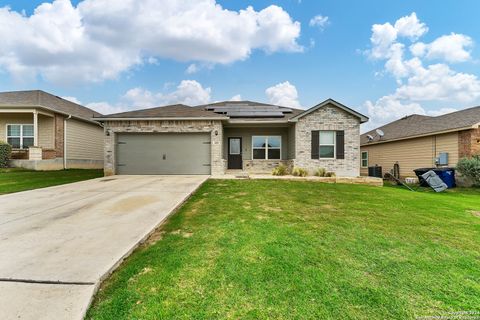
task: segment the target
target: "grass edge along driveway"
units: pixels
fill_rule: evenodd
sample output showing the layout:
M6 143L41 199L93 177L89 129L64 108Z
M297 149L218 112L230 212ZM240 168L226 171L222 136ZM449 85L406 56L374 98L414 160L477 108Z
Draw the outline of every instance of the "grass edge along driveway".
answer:
M479 192L416 193L396 188L270 180L209 180L193 195L191 199L156 232L147 244L141 247L102 285L86 318L94 319L266 319L308 319L331 318L370 319L387 318L402 319L445 314L454 311L478 310L480 303L480 243Z
M73 169L54 171L35 171L19 169L0 169L0 195L10 193L36 189L76 182L101 177L103 176L103 170L87 169Z

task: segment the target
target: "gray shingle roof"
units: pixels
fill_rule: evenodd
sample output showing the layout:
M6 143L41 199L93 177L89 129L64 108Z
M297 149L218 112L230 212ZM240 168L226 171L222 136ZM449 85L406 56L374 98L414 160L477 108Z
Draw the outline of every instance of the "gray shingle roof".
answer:
M40 90L32 90L29 91L0 92L0 106L18 107L39 106L47 108L51 110L70 115L87 120L91 120L91 118L101 116L101 114L91 109Z
M384 136L380 140L384 142L392 140L404 139L410 137L412 137L433 134L437 132L441 132L469 127L480 123L480 106L471 108L439 116L433 117L421 115L411 115L395 121L378 128L384 132ZM365 145L379 142L378 136L375 132L375 129L361 135L361 145ZM368 141L367 135L371 135L376 138L371 142Z
M99 117L100 119L119 118L201 118L217 118L221 119L227 116L205 109L209 106L225 107L238 105L257 106L272 106L281 108L285 108L268 104L249 101L224 101L215 103L203 105L193 106L191 107L186 105L180 104L130 111L119 113L111 114ZM292 117L301 113L305 110L293 109L291 113L287 113L281 120L287 120ZM280 118L242 118L242 120L249 121L264 121L273 120L278 121Z
M202 109L191 107L181 104L177 104L175 105L171 105L159 107L144 109L111 114L99 118L105 119L112 118L224 118L224 116L215 113L210 111L206 111Z

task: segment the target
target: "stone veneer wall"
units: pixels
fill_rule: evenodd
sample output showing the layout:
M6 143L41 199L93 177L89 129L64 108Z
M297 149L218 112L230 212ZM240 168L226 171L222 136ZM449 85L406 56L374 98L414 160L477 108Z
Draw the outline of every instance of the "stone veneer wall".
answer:
M272 173L273 170L281 164L285 166L290 170L293 168L293 160L243 160L243 165L244 171L247 171L249 173L260 173L267 174Z
M299 119L295 128L295 138L296 144L294 165L308 170L311 175L317 168L324 168L328 171L335 172L337 176L360 176L360 119L343 110L332 105L327 105ZM311 130L344 130L345 136L345 159L311 159Z
M104 125L105 129L104 172L106 176L115 174L115 143L116 133L123 133L127 132L138 133L166 133L170 132L174 133L191 132L211 132L211 175L218 175L224 174L224 161L222 158L222 145L223 129L221 121L215 120L187 120L170 120L166 121L148 120L135 120L133 121L106 121ZM214 131L218 132L217 136Z

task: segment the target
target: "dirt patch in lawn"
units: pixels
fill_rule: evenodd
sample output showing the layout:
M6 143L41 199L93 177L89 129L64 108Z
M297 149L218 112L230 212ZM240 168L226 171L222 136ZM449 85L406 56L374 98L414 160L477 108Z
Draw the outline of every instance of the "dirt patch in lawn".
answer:
M282 210L281 208L268 206L266 205L262 205L260 206L264 211L273 212L281 212Z
M150 235L146 241L145 240L144 246L149 246L156 243L161 240L162 240L165 234L165 231L158 229L157 229Z
M480 211L475 211L473 210L469 212L473 215L473 216L478 217L480 218Z

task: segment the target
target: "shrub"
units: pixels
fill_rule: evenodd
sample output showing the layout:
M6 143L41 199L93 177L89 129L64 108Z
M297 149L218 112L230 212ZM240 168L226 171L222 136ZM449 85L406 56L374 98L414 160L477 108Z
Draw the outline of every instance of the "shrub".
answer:
M8 143L0 141L0 168L4 168L7 167L8 163L9 158L10 160L11 152L11 147Z
M471 179L474 184L475 185L480 186L480 155L476 155L470 158L463 158L457 163L457 167L456 168L462 175L470 179Z
M326 173L326 169L324 168L320 168L316 170L314 174L316 176L321 177L325 177L327 172Z
M325 177L334 177L337 175L333 172L326 172L325 175Z
M272 175L279 176L283 176L288 174L288 168L284 165L281 164L275 168L272 172Z
M292 174L292 175L302 177L306 177L308 174L306 170L305 169L296 167L296 168L293 169Z

